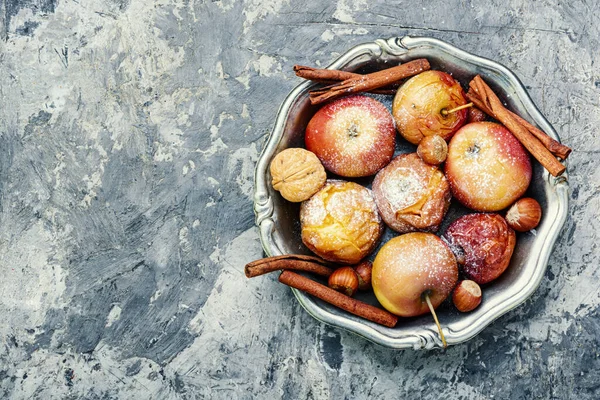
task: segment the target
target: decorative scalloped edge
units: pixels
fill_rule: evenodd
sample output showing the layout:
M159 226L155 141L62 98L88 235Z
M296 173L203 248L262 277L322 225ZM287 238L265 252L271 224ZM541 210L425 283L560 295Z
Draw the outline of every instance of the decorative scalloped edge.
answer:
M369 54L376 57L386 54L394 56L401 56L411 49L421 46L431 47L461 57L467 61L497 71L514 84L518 96L530 114L547 134L559 141L555 130L535 106L521 82L510 70L494 61L473 55L440 40L431 38L406 36L387 39L381 39L354 47L334 61L328 68L337 69L347 64L359 55ZM490 310L476 323L466 329L456 330L445 327L447 342L453 344L464 342L475 336L497 318L520 304L533 293L540 283L549 259L552 247L566 219L568 206L568 177L566 173L557 178L553 178L545 171L546 180L557 196L559 205L556 217L544 244L544 249L549 249L537 258L535 273L529 282L522 290ZM274 210L273 201L269 195L266 179L267 161L271 159L278 143L292 102L311 83L305 82L294 89L286 98L281 106L273 129L259 159L255 173L255 207L256 223L260 230L261 243L266 254L270 256L282 254L273 237L274 222L273 217ZM366 323L357 323L347 317L333 314L317 305L309 296L298 290L292 289L297 299L307 312L319 321L346 329L376 343L393 348L434 349L442 346L436 331L423 326L418 332L410 333L401 338L388 337L377 331Z
M386 40L384 39L378 39L374 41L381 49L382 53L395 56L400 56L406 53L408 49L407 47L403 45L401 38L391 38Z

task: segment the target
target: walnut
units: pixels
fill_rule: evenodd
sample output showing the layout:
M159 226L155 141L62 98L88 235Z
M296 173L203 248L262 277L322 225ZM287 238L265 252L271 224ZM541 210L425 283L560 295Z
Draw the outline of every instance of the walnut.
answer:
M276 155L273 159L270 165L270 170L272 177L272 185L275 190L279 191L286 200L293 202L301 202L308 199L320 189L325 183L327 177L323 166L315 154L307 150L300 148L288 148Z

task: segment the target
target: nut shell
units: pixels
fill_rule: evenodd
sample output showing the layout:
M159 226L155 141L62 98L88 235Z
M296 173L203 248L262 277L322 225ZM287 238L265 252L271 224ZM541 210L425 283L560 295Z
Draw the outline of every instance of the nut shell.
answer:
M449 207L451 197L449 183L441 170L422 161L416 153L399 155L387 166L376 175L373 184L373 191L378 208L386 224L391 228L401 233L416 231L436 231Z
M487 114L486 114L478 108L473 106L468 109L467 116L467 123L478 122L482 122L487 120Z
M444 162L447 156L448 152L448 147L446 142L441 136L437 135L433 135L431 136L427 136L422 139L417 148L417 153L422 160L426 163L432 165L438 165Z
M480 286L475 282L471 280L462 280L453 291L452 299L455 306L460 312L468 312L473 310L478 307L481 302L482 294Z
M327 180L325 169L315 154L305 149L299 148L288 148L276 155L273 159L270 165L270 170L272 177L272 185L275 190L279 191L286 200L293 202L299 202L307 200L323 186Z
M329 277L328 280L328 286L333 289L337 291L345 294L351 297L355 294L359 286L359 280L356 273L352 267L347 266L336 269Z
M364 261L358 265L353 268L358 278L359 283L358 290L364 291L372 289L371 281L372 277L372 263L369 261Z
M377 244L383 232L383 224L370 190L356 183L337 180L328 180L323 188L308 200L302 203L300 210L301 236L304 244L317 255L329 261L347 264L356 264L373 250Z
M525 232L537 227L541 219L542 213L540 204L534 198L522 198L515 203L508 211L506 215L506 220L510 227L519 232Z

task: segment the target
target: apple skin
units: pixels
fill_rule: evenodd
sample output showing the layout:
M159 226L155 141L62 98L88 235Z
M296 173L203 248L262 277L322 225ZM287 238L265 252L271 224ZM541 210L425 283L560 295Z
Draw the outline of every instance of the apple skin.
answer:
M327 170L343 177L361 177L373 175L390 162L393 156L395 148L396 132L393 120L387 108L380 102L370 97L359 95L355 95L336 100L319 109L309 122L306 129L305 136L306 148L316 154Z
M388 241L379 251L373 263L372 282L374 292L378 300L385 309L398 316L407 317L420 315L431 312L423 296L427 293L434 308L438 307L448 296L452 291L458 280L458 268L456 260L452 252L446 244L435 235L430 233L415 232L398 236Z
M444 235L445 240L455 252L461 266L461 270L465 276L479 284L489 283L500 276L508 268L516 243L516 235L514 230L509 227L506 221L501 215L494 213L477 213L475 214L468 214L458 219L451 224Z
M526 151L519 141L504 126L491 122L476 122L463 126L450 141L445 166L445 173L450 185L454 197L465 206L474 210L491 212L501 210L509 206L524 194L531 182L532 172L531 162Z
M468 111L464 109L444 115L441 110L450 110L467 103L463 90L459 83L448 74L441 71L425 71L411 78L400 87L393 101L392 112L399 133L411 143L418 145L423 136L439 135L447 142L457 130L466 122Z

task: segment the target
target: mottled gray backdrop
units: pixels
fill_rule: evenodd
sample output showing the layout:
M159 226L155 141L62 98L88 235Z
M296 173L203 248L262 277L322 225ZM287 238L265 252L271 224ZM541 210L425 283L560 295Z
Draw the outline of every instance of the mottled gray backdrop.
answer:
M596 166L600 142L596 132L600 122L600 5L595 0L481 0L390 1L338 0L327 3L307 0L0 0L0 369L0 397L20 399L78 398L95 399L245 398L326 399L358 398L423 399L596 399L600 397L600 304L598 230L600 172ZM252 210L253 168L283 98L299 81L290 70L294 64L326 65L351 46L370 40L408 34L433 36L504 64L515 71L566 143L574 148L569 164L571 192L570 217L558 241L542 285L524 305L502 317L470 342L441 351L392 351L312 320L274 276L247 281L242 272L244 263L262 256Z

